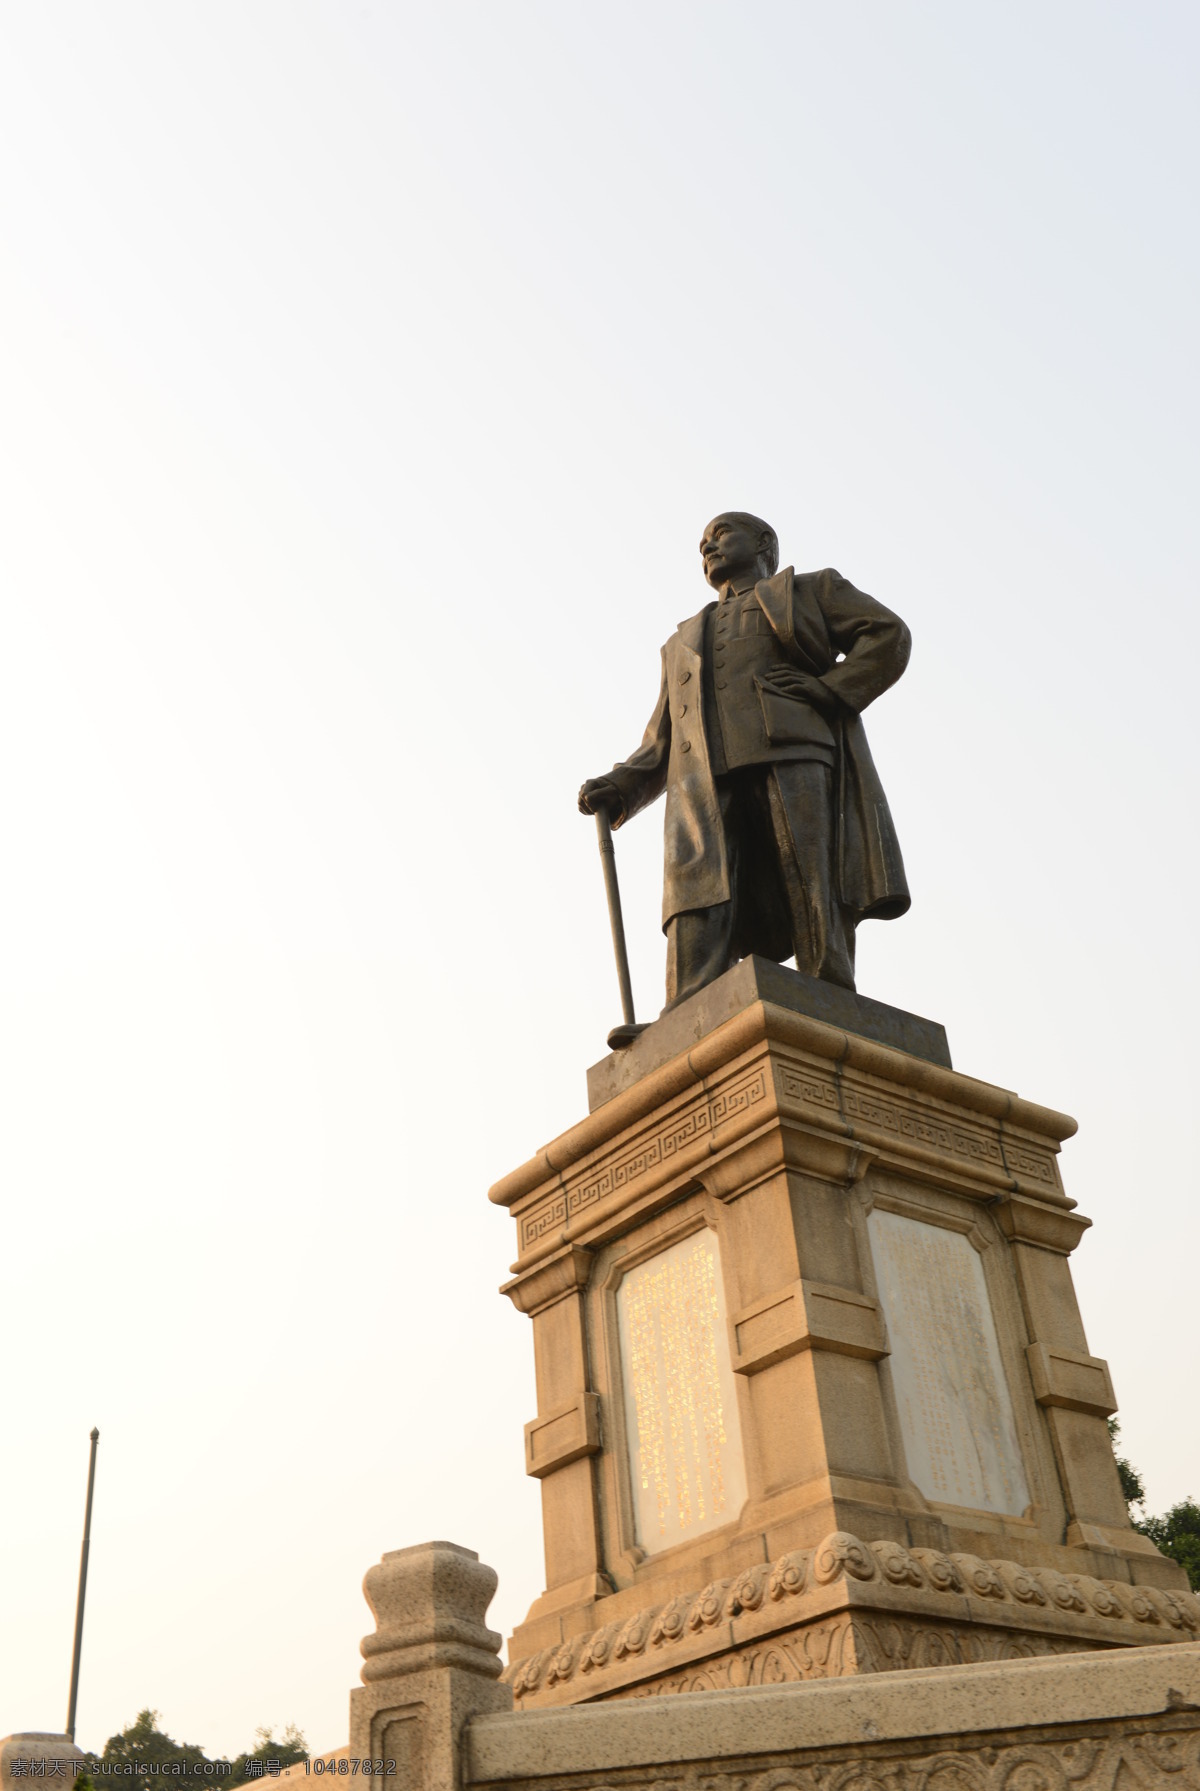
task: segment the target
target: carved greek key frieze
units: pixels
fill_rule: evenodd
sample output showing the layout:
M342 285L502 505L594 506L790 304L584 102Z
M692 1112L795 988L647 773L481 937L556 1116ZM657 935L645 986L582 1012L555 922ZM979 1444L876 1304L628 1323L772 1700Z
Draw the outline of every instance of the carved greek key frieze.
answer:
M840 1102L836 1085L804 1069L788 1066L781 1070L781 1085L784 1096L829 1111L840 1111L848 1122L866 1125L938 1151L1003 1170L1006 1162L998 1139L944 1121L854 1087L843 1087ZM1016 1172L1052 1183L1055 1179L1051 1161L1032 1152L1009 1147L1008 1160Z
M1043 1181L1049 1184L1057 1184L1052 1157L1013 1145L1006 1137L1004 1152L1010 1169L1015 1174Z
M568 1210L572 1215L637 1180L650 1169L670 1159L695 1138L709 1131L714 1122L710 1106L707 1102L674 1119L671 1124L641 1143L637 1149L605 1166L601 1173L571 1189L568 1196Z
M536 1212L525 1219L522 1226L522 1241L525 1249L535 1242L548 1230L566 1223L566 1203L564 1198L560 1196L540 1207Z
M913 1111L853 1088L843 1090L843 1110L851 1123L856 1120L941 1151L1003 1169L1003 1158L998 1139L987 1137Z
M766 1071L760 1068L726 1088L717 1088L676 1113L658 1130L643 1137L636 1145L569 1187L564 1195L560 1191L525 1216L521 1223L521 1245L526 1251L550 1229L564 1225L583 1211L624 1188L632 1186L651 1171L668 1165L685 1147L738 1114L750 1110L767 1097Z
M785 1097L800 1100L806 1103L834 1110L838 1107L837 1091L834 1085L820 1077L785 1065L781 1071L781 1088Z
M735 1114L749 1109L765 1097L766 1089L765 1071L760 1070L742 1081L711 1095L709 1099L710 1123L714 1127L723 1123Z

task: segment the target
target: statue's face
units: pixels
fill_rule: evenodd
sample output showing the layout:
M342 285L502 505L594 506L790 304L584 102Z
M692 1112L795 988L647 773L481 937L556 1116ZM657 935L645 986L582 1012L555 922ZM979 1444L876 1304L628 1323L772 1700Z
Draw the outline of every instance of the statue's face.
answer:
M727 515L717 517L706 526L700 545L706 579L715 589L731 580L760 575L761 538L759 533Z

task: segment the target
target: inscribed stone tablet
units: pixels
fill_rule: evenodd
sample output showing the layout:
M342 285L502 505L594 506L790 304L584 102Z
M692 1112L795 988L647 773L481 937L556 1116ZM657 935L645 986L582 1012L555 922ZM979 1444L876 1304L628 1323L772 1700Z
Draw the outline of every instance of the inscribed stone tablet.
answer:
M1031 1502L980 1257L964 1234L876 1208L868 1219L877 1285L889 1333L891 1369L910 1477L930 1500L1020 1515Z
M746 1497L746 1484L736 1397L729 1357L718 1241L714 1233L704 1228L632 1269L620 1282L617 1303L636 1540L650 1554L735 1519Z

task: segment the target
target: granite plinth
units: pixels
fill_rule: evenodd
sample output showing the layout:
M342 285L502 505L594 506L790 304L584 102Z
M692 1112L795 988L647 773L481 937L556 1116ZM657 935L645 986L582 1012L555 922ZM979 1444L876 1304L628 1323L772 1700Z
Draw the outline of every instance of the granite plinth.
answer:
M744 1005L596 1108L490 1190L516 1219L519 1254L505 1292L532 1319L539 1408L526 1429L527 1469L541 1483L546 1589L511 1637L508 1682L524 1708L831 1674L854 1677L948 1661L1139 1646L1200 1633L1200 1610L1179 1567L1130 1526L1105 1420L1117 1407L1106 1363L1090 1354L1067 1260L1089 1225L1062 1187L1056 1154L1075 1128L1071 1118L927 1059L764 998L797 979L760 960L729 974Z
M951 1057L943 1025L754 955L745 959L698 994L652 1023L630 1047L610 1054L587 1071L589 1110L594 1111L756 1001L765 1001L950 1069Z

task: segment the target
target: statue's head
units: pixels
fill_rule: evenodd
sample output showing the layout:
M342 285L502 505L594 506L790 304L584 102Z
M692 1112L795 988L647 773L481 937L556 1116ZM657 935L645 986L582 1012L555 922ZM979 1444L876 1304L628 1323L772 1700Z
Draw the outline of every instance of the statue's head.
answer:
M700 545L706 579L715 588L752 576L756 579L770 577L777 571L779 556L778 540L774 530L762 519L745 512L727 512L717 516L705 528Z

